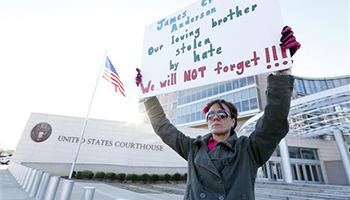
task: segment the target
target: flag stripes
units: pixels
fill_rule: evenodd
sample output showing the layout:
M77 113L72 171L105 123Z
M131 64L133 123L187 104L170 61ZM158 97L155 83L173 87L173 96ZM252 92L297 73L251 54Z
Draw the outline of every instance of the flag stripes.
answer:
M108 57L107 57L104 70L103 77L104 79L113 84L115 88L115 92L119 92L118 91L125 97L126 97L125 93L124 86L116 70L111 62Z

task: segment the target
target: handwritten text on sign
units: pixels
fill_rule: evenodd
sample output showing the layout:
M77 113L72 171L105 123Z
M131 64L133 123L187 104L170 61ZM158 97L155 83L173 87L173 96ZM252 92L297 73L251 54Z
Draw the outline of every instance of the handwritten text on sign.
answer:
M202 0L178 12L151 25L146 28L143 53L142 68L143 82L140 87L141 98L215 83L224 81L292 67L291 62L288 54L279 47L279 40L281 36L282 22L279 6L276 0Z

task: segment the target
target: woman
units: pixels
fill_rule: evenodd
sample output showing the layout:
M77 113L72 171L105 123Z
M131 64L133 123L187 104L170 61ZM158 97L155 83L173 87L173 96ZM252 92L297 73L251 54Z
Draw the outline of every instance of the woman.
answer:
M209 102L203 110L206 115L206 119L210 133L196 138L191 138L185 135L181 132L167 119L161 106L157 98L153 97L145 99L144 103L150 120L154 130L166 144L176 151L183 158L188 161L188 174L186 192L184 199L195 200L207 199L212 200L216 199L220 200L251 199L255 199L254 192L254 187L257 171L269 158L282 138L287 134L289 125L287 119L290 106L291 95L293 88L294 79L290 74L290 70L287 69L268 76L267 99L267 104L265 108L264 115L258 121L254 131L248 137L242 136L238 138L235 132L235 128L237 124L237 110L233 104L224 100L220 99ZM287 26L282 29L281 47L290 49L292 56L300 48L300 44L296 40L290 27ZM139 68L137 69L136 85L140 85L142 78Z

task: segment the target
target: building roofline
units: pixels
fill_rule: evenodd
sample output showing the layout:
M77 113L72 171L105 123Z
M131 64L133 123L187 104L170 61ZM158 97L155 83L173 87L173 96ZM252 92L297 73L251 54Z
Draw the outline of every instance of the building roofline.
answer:
M348 75L335 76L329 77L306 77L298 76L294 75L295 78L297 79L312 80L330 80L337 79L350 78L350 74Z

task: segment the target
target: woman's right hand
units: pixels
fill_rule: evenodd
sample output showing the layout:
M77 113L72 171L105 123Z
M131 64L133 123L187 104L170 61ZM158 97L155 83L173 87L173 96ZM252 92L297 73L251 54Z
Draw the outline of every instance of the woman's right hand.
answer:
M142 78L141 71L139 68L136 68L137 74L135 78L135 82L138 87L142 82Z
M293 56L296 52L301 46L301 45L296 39L293 32L291 27L287 26L286 26L282 29L281 33L282 35L280 40L281 42L280 46L283 48L288 49L290 49L291 56Z

